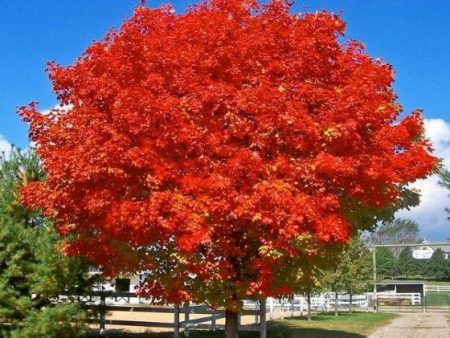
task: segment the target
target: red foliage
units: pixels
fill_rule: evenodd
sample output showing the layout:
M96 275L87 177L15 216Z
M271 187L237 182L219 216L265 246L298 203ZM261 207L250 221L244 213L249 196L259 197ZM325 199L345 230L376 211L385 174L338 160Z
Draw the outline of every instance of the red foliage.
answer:
M42 116L34 104L19 110L23 120L30 123L30 134L49 176L45 182L28 184L22 198L29 207L40 207L46 215L54 219L61 233L72 236L66 252L88 256L112 273L122 270L149 269L160 275L167 269L165 278L147 283L145 291L174 300L203 297L217 303L208 286L227 296L226 282L238 295L281 294L291 291L288 285L276 285L275 275L280 259L297 257L301 250L292 243L298 236L310 234L323 243L346 243L353 228L344 216L343 199L350 197L365 205L382 208L397 201L400 186L428 175L437 163L423 137L421 114L417 111L400 122L397 118L402 109L392 89L393 73L391 66L368 56L360 43L353 41L343 44L338 39L344 32L345 25L340 17L324 12L300 15L290 15L287 1L275 0L263 6L255 0L213 0L191 7L186 14L176 15L169 6L154 10L140 6L119 30L110 32L102 41L93 43L73 65L65 67L50 63L48 70L62 108Z

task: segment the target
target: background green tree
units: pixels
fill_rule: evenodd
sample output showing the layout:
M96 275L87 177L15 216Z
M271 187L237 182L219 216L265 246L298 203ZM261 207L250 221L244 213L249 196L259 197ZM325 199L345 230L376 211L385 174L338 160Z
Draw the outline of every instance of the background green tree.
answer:
M334 312L335 316L339 316L338 303L338 295L340 290L342 290L342 272L338 267L337 265L333 267L324 271L323 278L323 285L332 292L334 293L335 301Z
M296 293L301 294L306 299L307 303L307 320L311 322L311 317L312 313L311 308L311 298L315 293L320 293L322 289L322 285L321 281L322 277L322 272L319 268L315 267L311 267L306 274L302 271L298 272L302 274L300 281L296 290Z
M350 295L350 304L349 311L352 312L353 308L353 295L356 294L366 292L372 282L371 278L372 274L372 264L370 251L360 236L355 236L344 249L341 255L341 259L339 263L339 267L342 271L341 280L342 286L344 291Z
M372 282L372 264L370 251L366 244L360 236L354 236L349 243L342 248L337 257L336 264L322 271L322 277L321 281L324 288L334 293L335 301L335 315L338 316L338 296L339 292L344 292L348 294L350 298L350 305L349 310L351 313L353 306L353 295L367 291Z
M385 247L380 247L376 249L376 254L377 276L379 280L387 278L393 278L396 273L396 264L397 262L392 249Z
M21 206L19 199L19 190L22 182L29 180L38 180L44 178L44 174L35 155L30 154L24 155L14 148L10 159L2 158L0 164L0 281L0 322L15 325L23 321L33 306L30 299L31 289L30 280L37 262L36 258L33 253L36 237L37 228L43 225L43 219L34 212L30 212Z
M46 338L79 337L84 331L84 321L86 314L79 304L66 304L52 305L49 297L68 292L75 294L87 292L94 281L87 273L89 266L87 260L68 258L56 249L61 242L51 223L38 212L25 209L20 202L20 187L30 181L45 179L45 174L38 158L32 151L22 152L17 149L12 149L10 158L0 158L0 314L1 334L5 337L42 337ZM69 335L62 335L64 326Z
M430 258L425 266L424 273L427 277L440 280L449 279L450 277L450 267L449 260L446 259L444 253L441 249L437 249L433 254L431 258Z
M423 266L424 262L422 260L414 259L412 255L412 250L410 247L406 247L401 250L397 262L397 272L398 276L405 278L417 278L422 276L423 272Z
M406 244L417 243L421 242L419 225L415 221L408 219L398 219L394 219L394 220L390 222L386 222L382 223L380 227L378 227L376 231L371 233L368 241L372 244ZM392 248L394 254L397 259L402 249L400 248Z

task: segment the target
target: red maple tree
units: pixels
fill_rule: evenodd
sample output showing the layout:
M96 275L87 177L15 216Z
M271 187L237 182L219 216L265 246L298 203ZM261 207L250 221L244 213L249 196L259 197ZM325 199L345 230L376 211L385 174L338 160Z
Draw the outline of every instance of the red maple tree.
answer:
M120 29L111 31L102 41L93 43L74 64L66 67L50 63L48 69L60 106L46 115L40 114L35 103L19 109L23 120L30 123L30 135L48 174L46 181L29 184L23 191L23 200L29 207L40 207L46 216L54 219L60 232L69 237L65 249L68 254L87 256L111 275L123 271L150 270L150 276L141 290L157 299L179 302L190 299L225 306L231 311L246 297L289 295L301 278L302 263L321 258L334 243L345 243L356 230L373 228L382 212L398 204L406 184L430 174L437 163L423 134L422 118L418 110L399 121L400 107L392 87L393 71L391 66L366 54L362 44L356 41L340 42L345 26L341 17L325 12L296 15L290 14L288 1L274 0L262 5L255 0L211 0L192 6L183 14L175 14L170 5L154 10L140 5ZM358 222L358 213L370 211L369 220Z

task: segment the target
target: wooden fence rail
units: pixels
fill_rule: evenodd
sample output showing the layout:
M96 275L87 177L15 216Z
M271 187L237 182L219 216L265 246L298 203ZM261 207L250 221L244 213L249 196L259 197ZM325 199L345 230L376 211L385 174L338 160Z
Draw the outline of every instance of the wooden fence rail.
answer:
M106 325L132 326L158 328L170 328L174 330L174 338L179 337L180 330L183 329L187 337L189 334L189 330L193 328L200 329L205 329L215 331L225 327L216 323L219 319L225 318L225 314L224 310L211 310L204 307L194 306L185 306L181 307L176 305L172 307L131 306L111 305L106 305L100 309L98 305L90 306L99 309L99 319L90 321L93 323L99 323L99 330L105 330ZM170 313L174 315L173 323L158 322L152 321L123 320L106 318L106 314L113 311L116 312L123 312L127 311L131 312ZM260 331L260 324L258 320L252 325L243 325L238 328L243 331ZM251 315L260 316L260 310L242 310L241 315ZM208 315L200 318L191 319L190 314ZM180 318L184 313L184 321Z
M135 327L158 328L172 329L174 338L178 338L182 329L187 337L191 329L204 329L213 331L224 328L223 324L219 323L225 316L225 311L221 309L213 310L204 305L187 304L168 306L156 306L151 304L151 300L139 297L134 293L127 292L93 291L93 292L81 295L59 295L52 298L54 303L63 302L79 302L92 309L98 314L97 319L91 320L91 324L98 324L99 330L105 330L108 325L113 325ZM297 296L292 299L276 300L271 298L267 300L263 299L258 302L244 301L244 310L240 312L239 325L243 316L247 316L245 321L247 325L240 325L239 329L245 331L259 331L262 338L266 338L266 313L270 320L287 316L292 316L296 313L302 315L307 308L306 299ZM127 312L166 314L170 322L155 321L151 316L148 320L127 320L128 314L118 319L117 314ZM325 293L311 298L313 311L328 311L330 306L334 304L334 299ZM354 296L354 305L367 308L367 295ZM339 295L338 306L346 306L347 300L345 295ZM108 313L114 313L116 318L108 318ZM254 320L249 320L248 316L253 316Z
M224 309L213 310L204 305L193 305L189 304L169 306L157 306L146 303L144 299L137 297L134 293L104 292L99 291L81 295L60 295L52 297L53 303L64 302L82 302L86 308L94 310L98 315L97 319L92 319L88 322L92 324L97 324L101 332L105 330L107 325L113 325L135 327L160 328L173 329L173 338L179 338L180 334L180 329L184 331L185 336L189 336L189 331L194 328L215 331L219 329L224 329L224 325L217 324L218 320L225 318L225 313ZM107 314L111 312L128 312L151 313L173 314L173 322L162 322L143 320L128 320L107 318ZM240 325L238 330L247 331L259 331L262 338L266 338L265 311L265 302L261 302L263 306L259 309L245 309L240 312L240 315L250 315L254 316L254 323L249 325ZM205 315L205 317L197 318L191 318L190 315ZM121 301L125 302L125 304L116 304Z

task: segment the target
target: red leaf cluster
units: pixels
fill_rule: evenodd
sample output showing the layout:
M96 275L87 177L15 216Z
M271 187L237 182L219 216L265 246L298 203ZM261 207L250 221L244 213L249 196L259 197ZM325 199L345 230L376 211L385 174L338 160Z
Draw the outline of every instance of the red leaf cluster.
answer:
M263 5L254 0L211 0L191 7L185 14L177 15L168 5L159 9L137 8L134 15L119 29L111 32L101 41L93 43L73 65L66 67L50 63L48 71L61 106L42 116L34 104L19 110L23 120L30 123L30 134L49 176L44 182L30 184L24 189L23 200L31 207L39 207L56 222L60 232L74 239L67 244L67 252L88 256L111 273L124 270L150 269L156 277L143 288L149 293L170 299L203 298L220 304L217 294L266 295L287 293L292 289L286 284L278 285L276 276L282 263L301 254L304 250L293 244L300 236L311 235L320 243L345 243L354 228L345 217L343 199L352 198L367 206L382 208L396 201L401 186L428 175L436 165L428 142L422 138L422 121L419 111L398 122L401 110L392 87L393 73L391 66L369 56L359 42L340 43L345 25L340 17L326 12L292 16L287 1L275 0Z

